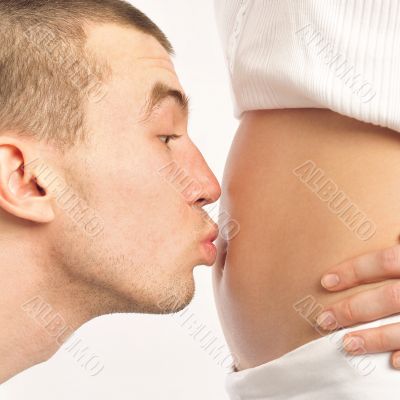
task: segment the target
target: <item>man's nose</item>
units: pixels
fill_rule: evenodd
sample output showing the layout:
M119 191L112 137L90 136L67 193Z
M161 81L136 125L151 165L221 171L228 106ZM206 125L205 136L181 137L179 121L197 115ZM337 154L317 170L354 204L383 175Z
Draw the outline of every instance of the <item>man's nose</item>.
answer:
M207 164L201 153L196 148L196 154L189 160L191 173L191 182L186 191L186 198L191 205L201 207L215 202L221 197L221 188L217 179Z

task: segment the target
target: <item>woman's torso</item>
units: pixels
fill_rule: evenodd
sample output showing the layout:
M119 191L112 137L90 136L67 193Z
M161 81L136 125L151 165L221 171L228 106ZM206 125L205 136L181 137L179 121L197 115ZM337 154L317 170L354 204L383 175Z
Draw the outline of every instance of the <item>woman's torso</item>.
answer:
M303 344L321 336L296 308L309 305L301 302L303 298L314 299L315 303L325 305L359 290L365 290L369 286L335 294L326 293L320 285L321 275L330 267L355 255L393 245L398 242L400 219L400 138L396 132L368 124L322 109L287 109L249 112L244 115L228 158L223 185L222 211L238 224L239 229L227 243L219 242L220 255L214 270L214 285L218 309L226 338L240 370L268 362ZM226 260L224 253L227 244Z

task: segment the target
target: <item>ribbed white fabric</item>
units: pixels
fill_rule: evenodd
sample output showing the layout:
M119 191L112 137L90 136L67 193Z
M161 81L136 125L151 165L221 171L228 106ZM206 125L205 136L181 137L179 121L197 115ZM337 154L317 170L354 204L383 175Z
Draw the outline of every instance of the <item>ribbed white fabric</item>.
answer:
M390 366L390 353L370 354L355 356L349 356L343 349L342 339L345 334L356 329L365 329L400 322L400 316L397 315L369 323L361 325L356 328L347 328L324 337L310 342L288 353L280 358L255 368L229 374L226 383L227 390L231 400L374 400L378 399L395 400L400 399L400 381L399 372Z
M217 20L231 77L236 116L240 117L244 111L262 109L293 108L326 108L356 119L400 131L400 11L400 0L215 0Z

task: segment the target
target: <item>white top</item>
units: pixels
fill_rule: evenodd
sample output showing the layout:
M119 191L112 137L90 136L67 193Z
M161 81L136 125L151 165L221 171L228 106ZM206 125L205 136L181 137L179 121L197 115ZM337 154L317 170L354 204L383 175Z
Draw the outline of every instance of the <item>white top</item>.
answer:
M215 0L216 15L231 77L236 117L240 117L244 111L262 109L295 108L326 108L360 120L400 131L400 0Z

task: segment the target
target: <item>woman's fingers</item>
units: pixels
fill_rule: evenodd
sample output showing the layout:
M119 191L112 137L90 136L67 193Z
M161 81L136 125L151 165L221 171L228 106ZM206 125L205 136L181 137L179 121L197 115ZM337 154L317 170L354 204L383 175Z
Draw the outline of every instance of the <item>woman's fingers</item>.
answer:
M400 351L397 351L392 353L391 362L392 366L395 368L400 370Z
M395 314L400 313L400 281L392 284L388 284L355 294L341 300L325 308L323 312L318 316L317 322L320 327L326 330L333 330L339 327L345 327L352 326L358 323L372 321Z
M400 369L400 362L398 365L400 355L400 351L397 350L400 348L400 322L379 327L352 332L346 335L343 340L344 348L348 353L356 355L368 353L378 353L394 351L392 355L392 365Z
M352 295L329 306L321 313L317 321L320 326L328 331L344 327L352 326L359 323L368 322L400 313L400 282L395 282ZM400 278L400 244L392 247L355 257L335 266L322 277L321 282L322 286L331 291L340 291L368 283ZM391 363L393 367L400 370L400 323L395 323L373 328L352 332L344 336L343 342L345 350L352 354L392 352Z
M331 291L338 291L361 285L362 284L381 281L396 278L400 278L400 244L392 247L355 257L337 265L330 270L322 277L321 282L322 286Z

